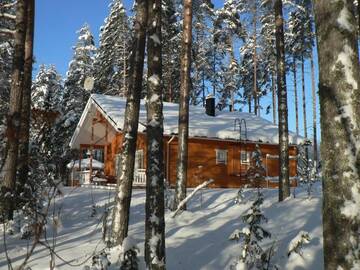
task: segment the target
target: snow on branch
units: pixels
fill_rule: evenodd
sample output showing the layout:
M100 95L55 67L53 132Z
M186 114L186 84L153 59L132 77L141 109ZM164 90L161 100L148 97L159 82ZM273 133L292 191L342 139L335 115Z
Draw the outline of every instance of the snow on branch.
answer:
M201 189L205 187L214 181L213 179L209 179L209 180L204 182L196 187L185 199L180 202L177 208L171 216L173 218L180 212L185 204Z
M0 9L4 9L14 7L17 3L17 1L13 1L15 2L4 4L0 4Z
M11 20L15 20L16 18L16 16L8 13L0 13L0 18L10 19Z
M9 35L13 36L15 33L15 31L13 30L8 29L4 28L0 28L0 35Z
M290 243L288 249L288 256L289 258L292 253L296 253L299 254L302 258L302 250L304 245L309 243L311 239L309 233L305 231L300 231L296 236Z
M283 1L283 3L284 7L286 5L292 6L300 10L301 11L305 11L303 12L307 11L302 6L297 4L292 1L288 0L287 0Z

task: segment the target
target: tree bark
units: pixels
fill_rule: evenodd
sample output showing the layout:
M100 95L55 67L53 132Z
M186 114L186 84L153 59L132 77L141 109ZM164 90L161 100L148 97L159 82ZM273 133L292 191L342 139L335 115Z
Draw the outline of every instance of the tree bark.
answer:
M192 29L192 0L184 0L184 9L183 32L182 48L181 67L181 79L180 94L178 136L178 144L177 167L177 174L176 191L175 206L177 206L186 196L188 152L188 141L189 103L190 78L191 58ZM187 209L185 204L183 209Z
M276 29L275 33L276 41L276 53L277 75L278 102L279 132L279 201L281 201L285 198L290 196L289 166L289 150L288 127L288 115L287 96L285 66L285 55L284 40L283 21L282 0L275 0L274 4L275 20Z
M360 142L360 74L358 58L357 31L356 18L355 20L353 0L344 0L332 1L324 0L315 0L315 17L318 48L319 78L319 89L321 120L322 142L321 146L323 184L323 220L324 254L325 269L357 269L360 264L360 256L358 250L360 243L359 233L360 223L359 201L360 195ZM347 14L345 22L339 18L343 18L343 14Z
M27 4L28 1L22 0L18 0L16 6L16 24L14 52L11 87L10 92L10 100L9 111L7 117L7 126L6 135L7 139L6 146L5 161L2 170L3 179L2 188L3 191L13 193L15 187L18 156L19 144L19 137L21 118L22 95L24 83L24 66L25 46L26 26ZM8 196L5 203L2 208L4 212L5 218L12 219L12 198Z
M358 0L357 9L358 24L358 40L360 37L360 1Z
M313 53L311 49L310 59L311 71L312 92L312 103L313 123L313 156L314 166L316 170L317 172L318 170L318 155L317 136L317 118L316 99L316 95L315 76L315 69L314 64Z
M19 155L19 185L20 183L19 191L22 191L25 184L27 182L29 169L29 144L30 122L31 100L32 73L33 57L34 29L35 5L35 0L29 0L27 10L27 22L25 44L24 80L24 84L22 102L21 119Z
M276 72L272 71L272 100L273 116L273 123L275 124L277 123L276 108L276 84L275 73Z
M253 74L254 78L253 85L254 105L254 111L255 115L258 115L259 106L258 105L258 99L257 78L257 52L256 48L257 44L257 32L256 34L257 26L257 3L258 2L254 1L253 10L253 28L254 34L253 32L254 38L253 36L254 41L253 56L253 64L254 62L253 70Z
M163 115L162 110L163 106L162 101L162 90L161 35L161 0L148 0L148 34L149 36L147 45L148 65L147 98L148 102L147 107L147 166L146 197L145 238L145 260L147 269L165 269L165 234L164 203L164 168L163 145Z
M296 135L299 136L299 126L298 103L297 83L297 76L296 71L297 73L296 62L295 58L294 56L293 63L293 70L294 88L295 104L295 108L296 126Z
M134 175L134 168L138 127L141 92L142 88L144 61L148 10L148 0L138 0L136 8L135 35L130 59L129 84L125 115L125 119L123 133L122 153L118 162L118 168L121 168L117 181L117 190L115 198L115 203L113 215L112 232L112 240L114 245L121 244L128 233L129 218L132 190L132 186Z
M306 105L306 99L305 82L304 60L304 56L302 56L301 59L301 67L302 91L302 99L303 115L304 133L304 137L306 138L308 137L307 130L307 122Z

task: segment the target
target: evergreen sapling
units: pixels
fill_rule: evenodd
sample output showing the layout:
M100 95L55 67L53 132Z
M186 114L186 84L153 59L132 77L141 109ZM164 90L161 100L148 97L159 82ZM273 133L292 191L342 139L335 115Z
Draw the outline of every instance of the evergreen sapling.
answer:
M261 206L264 200L263 194L259 191L256 199L253 203L249 211L245 215L241 216L245 226L242 230L236 230L230 235L229 239L238 241L236 242L241 242L241 253L240 257L236 260L232 266L232 269L270 269L270 263L272 248L268 251L263 249L260 244L263 239L272 237L270 233L262 227L262 223L267 222L267 219L264 215L261 210Z

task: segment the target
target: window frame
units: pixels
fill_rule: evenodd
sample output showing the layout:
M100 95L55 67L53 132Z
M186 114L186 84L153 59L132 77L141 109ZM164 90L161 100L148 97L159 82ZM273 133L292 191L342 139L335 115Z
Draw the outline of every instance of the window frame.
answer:
M215 149L216 155L216 165L227 165L228 155L228 150L226 149ZM222 155L224 156L221 156Z
M243 150L240 150L240 163L245 165L250 164L251 156L251 152L244 150L246 149L241 149ZM246 159L243 159L243 154L247 155L246 156Z

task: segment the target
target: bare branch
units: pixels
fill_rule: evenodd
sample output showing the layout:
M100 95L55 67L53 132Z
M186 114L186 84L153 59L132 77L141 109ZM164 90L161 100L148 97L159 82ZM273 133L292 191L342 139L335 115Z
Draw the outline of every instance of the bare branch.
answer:
M212 179L209 180L204 182L196 187L185 199L180 202L177 208L173 214L170 216L173 218L180 212L185 204L194 196L196 192L205 187L215 181Z

